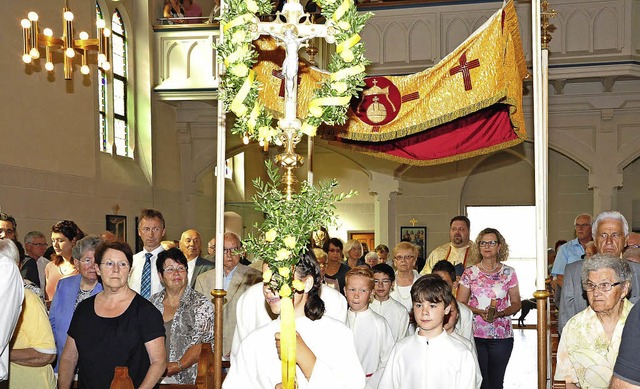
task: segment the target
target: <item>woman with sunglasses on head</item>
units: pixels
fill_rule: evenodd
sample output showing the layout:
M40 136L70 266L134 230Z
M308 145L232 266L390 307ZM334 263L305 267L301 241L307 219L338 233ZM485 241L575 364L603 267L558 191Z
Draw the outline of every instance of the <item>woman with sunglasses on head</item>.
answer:
M457 294L457 301L468 306L474 314L473 321L473 334L476 345L482 378L482 389L502 388L506 369L513 347L513 333L511 316L520 310L521 303L517 277L514 268L501 263L508 259L509 249L504 237L496 228L486 228L479 233L475 243L479 253L478 262L474 265L465 269L460 281Z
M207 297L192 289L188 284L188 262L181 250L177 248L172 248L158 254L156 265L159 276L164 289L151 297L150 301L162 314L165 328L166 340L165 345L168 355L167 376L163 383L195 384L197 372L198 360L203 343L213 343L214 315L213 306Z
M165 335L162 314L147 300L128 287L128 279L133 259L133 252L127 243L115 241L102 243L95 251L96 272L102 279L103 291L83 301L77 306L70 324L66 342L59 365L58 388L69 389L78 366L78 388L108 389L114 376L115 366L125 366L136 388L146 389L155 387L166 369Z
M45 295L47 302L53 299L58 282L62 278L78 274L78 270L74 264L72 254L72 250L78 240L82 239L85 235L75 222L68 220L64 220L53 225L51 229L51 236L52 246L56 254L51 256L51 260L45 268Z

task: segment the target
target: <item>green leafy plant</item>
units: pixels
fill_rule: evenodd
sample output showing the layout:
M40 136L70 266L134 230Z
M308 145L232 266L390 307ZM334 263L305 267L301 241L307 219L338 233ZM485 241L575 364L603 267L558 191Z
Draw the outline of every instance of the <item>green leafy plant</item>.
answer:
M265 214L265 220L260 224L256 223L257 233L249 234L244 243L245 249L268 264L268 269L263 275L265 279L281 297L289 297L293 289L302 290L303 286L293 281L293 269L299 259L300 254L306 252L312 232L336 223L335 203L356 195L355 191L335 194L334 189L339 185L335 179L327 182L321 182L316 186L310 185L307 181L302 182L299 191L293 194L291 200L286 200L286 195L279 188L281 178L276 167L268 160L266 166L270 182L263 182L259 177L252 182L258 192L253 198L255 209Z

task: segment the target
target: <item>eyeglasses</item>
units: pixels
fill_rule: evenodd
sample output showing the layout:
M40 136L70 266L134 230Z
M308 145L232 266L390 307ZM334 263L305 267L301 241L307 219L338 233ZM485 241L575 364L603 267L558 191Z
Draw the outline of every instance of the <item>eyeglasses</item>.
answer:
M26 243L33 246L42 247L48 247L48 244L46 243L33 243L29 242L31 243Z
M234 255L236 252L240 247L238 246L236 247L228 248L224 248L223 251L225 255Z
M168 267L163 269L163 271L171 273L177 272L182 273L186 272L188 270L183 266L179 266L173 267L175 266L170 266Z
M390 279L385 279L381 280L375 279L374 281L374 285L378 285L381 284L385 286L390 285L391 283Z
M95 260L90 258L84 258L77 261L80 263L86 265L91 265L95 264Z
M598 234L599 237L605 241L609 239L616 240L622 238L622 234L621 234L617 232L614 232L610 234L606 233L602 233Z
M154 226L156 227L144 227L140 228L140 232L141 231L144 233L148 233L152 231L153 233L157 233L161 231L163 229L160 227Z
M582 286L586 290L584 291L592 292L596 289L597 289L602 292L606 292L611 291L613 287L621 284L621 282L612 283L606 282L605 282L598 284L588 283Z
M399 261L404 260L411 260L415 258L415 256L413 255L403 255L405 256L397 255L399 256L395 256L394 258Z
M624 249L637 248L635 249L640 248L640 245L636 244L631 244L625 247L627 248Z
M490 240L492 241L480 241L479 244L480 247L484 247L488 246L491 247L495 247L498 243L498 241L494 240Z
M575 224L575 228L587 228L591 226L592 225L587 223L583 223L581 224Z
M103 265L108 268L115 268L117 267L118 269L125 270L129 267L129 263L127 262L116 262L109 260L106 261L101 263Z

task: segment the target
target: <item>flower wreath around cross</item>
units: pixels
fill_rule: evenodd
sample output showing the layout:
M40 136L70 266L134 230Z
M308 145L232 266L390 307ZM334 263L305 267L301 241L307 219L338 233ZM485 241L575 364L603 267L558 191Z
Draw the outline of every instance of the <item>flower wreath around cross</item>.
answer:
M233 112L237 118L231 132L265 144L275 143L281 130L273 127L273 118L259 100L259 91L261 84L256 78L256 74L252 69L256 62L258 55L251 42L258 38L257 26L258 20L257 15L271 14L273 3L269 0L230 0L221 16L221 33L225 35L222 41L217 47L218 61L223 62L226 69L222 77L220 87L220 97L224 103L225 110ZM364 45L360 40L360 32L372 13L358 13L354 0L312 0L322 9L321 13L327 20L325 25L332 31L336 45L336 52L331 56L328 68L330 76L323 81L310 100L306 116L299 131L309 136L314 136L318 127L322 124L333 125L345 124L347 110L352 96L356 96L364 85L365 67L369 62L364 55Z

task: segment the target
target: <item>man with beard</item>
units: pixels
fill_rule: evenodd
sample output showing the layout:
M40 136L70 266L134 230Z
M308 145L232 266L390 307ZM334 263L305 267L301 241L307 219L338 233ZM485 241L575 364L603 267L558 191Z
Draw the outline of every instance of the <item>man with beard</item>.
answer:
M456 268L456 273L459 278L462 272L478 255L476 245L471 242L469 238L470 232L470 220L465 216L460 215L452 218L450 222L450 232L449 230L450 241L438 247L431 252L427 259L421 274L427 274L431 273L433 267L439 260L446 260L452 263Z

